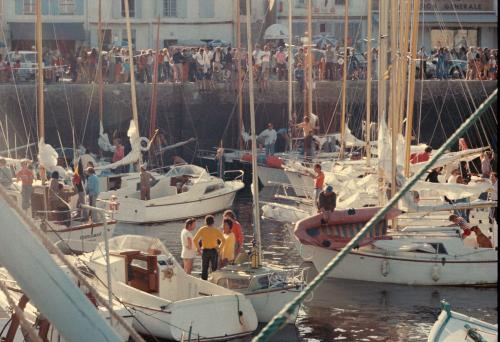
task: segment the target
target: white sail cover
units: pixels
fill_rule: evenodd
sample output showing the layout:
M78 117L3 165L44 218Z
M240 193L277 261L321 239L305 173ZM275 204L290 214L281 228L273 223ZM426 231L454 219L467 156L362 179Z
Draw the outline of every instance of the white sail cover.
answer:
M114 169L120 166L133 164L139 161L141 154L139 133L134 121L131 120L127 135L129 137L131 146L132 148L130 152L122 159L114 163L109 164L95 167L96 170Z
M456 152L449 152L441 156L438 160L431 168L443 167L447 165L453 164L457 164L461 161L471 161L479 157L482 152L489 148L478 148L474 149L469 149ZM410 168L412 172L418 172L427 162L418 163L412 164L411 163Z
M58 155L54 148L50 144L46 144L42 138L38 144L38 160L41 166L45 168L49 177L52 172L57 171L60 177L66 177L66 170L60 166L57 165Z
M447 196L451 200L466 198L476 199L482 193L487 191L492 188L491 182L487 181L479 182L471 182L468 184L444 183L431 183L422 181L418 181L411 189L418 191L421 197L440 196L440 197Z
M101 149L101 150L109 152L114 152L115 150L115 146L113 146L110 142L108 134L104 132L103 125L101 121L100 123L99 134L98 141L98 145Z

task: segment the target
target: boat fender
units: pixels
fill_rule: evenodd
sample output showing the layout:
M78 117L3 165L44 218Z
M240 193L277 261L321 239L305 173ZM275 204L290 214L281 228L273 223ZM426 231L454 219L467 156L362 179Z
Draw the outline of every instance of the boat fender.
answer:
M140 137L139 141L140 145L140 147L141 151L146 152L149 150L149 139L145 137Z
M472 328L467 322L464 326L464 327L467 331L467 337L469 337L475 342L486 342L486 341L483 337L478 331L478 329L474 328Z
M118 196L112 195L110 199L109 206L109 210L112 211L117 211L119 208L119 203L117 199L117 197Z
M389 262L388 260L384 260L381 265L381 273L385 278L389 273Z
M446 259L444 256L441 260L441 263L444 267L446 263Z
M438 281L440 278L440 268L436 263L432 268L431 276L434 281Z
M354 215L356 214L356 210L353 208L351 208L347 210L347 214L350 215Z

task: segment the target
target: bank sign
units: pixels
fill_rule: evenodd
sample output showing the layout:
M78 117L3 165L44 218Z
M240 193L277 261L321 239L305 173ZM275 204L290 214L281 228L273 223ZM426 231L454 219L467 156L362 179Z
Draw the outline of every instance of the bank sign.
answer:
M468 12L473 11L494 11L494 0L424 0L423 5L424 11L458 11L456 12L464 11Z

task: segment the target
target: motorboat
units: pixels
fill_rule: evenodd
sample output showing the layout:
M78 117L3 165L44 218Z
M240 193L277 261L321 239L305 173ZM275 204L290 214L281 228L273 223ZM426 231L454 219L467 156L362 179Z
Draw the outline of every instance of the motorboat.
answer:
M257 327L257 317L251 302L242 294L187 274L159 239L149 237L130 235L122 235L109 240L109 255L112 290L115 296L135 313L133 327L142 334L179 341L190 338L202 341L209 340L225 340L238 337L252 333ZM79 257L77 262L88 268L88 273L99 291L106 292L102 279L107 279L106 262L103 243L94 252L85 254Z
M495 248L480 248L471 245L464 240L458 227L434 227L430 229L419 227L409 231L387 233L388 220L395 217L398 213L389 211L388 215L376 225L355 249L348 253L335 269L328 274L329 277L347 279L413 285L468 285L473 286L497 284L497 269L498 253ZM294 233L300 243L302 257L312 261L317 270L323 269L380 208L374 207L331 212L324 225L324 215L318 214L299 221L295 224Z
M492 324L480 320L451 310L450 306L447 302L443 301L441 303L441 312L433 326L428 336L427 342L441 342L470 341L493 342L498 341L498 324Z
M141 201L139 185L139 174L131 174L121 178L121 187L116 190L101 193L98 198L105 203L110 201L112 196L116 196L118 204L114 217L117 221L135 223L147 223L171 221L184 219L195 216L202 216L219 212L230 207L234 200L237 191L244 187L242 179L243 175L242 171L237 179L227 181L209 174L205 169L194 165L187 164L183 165L175 165L164 175L153 176L156 180L151 187L150 193L151 199Z
M244 294L246 298L250 300L256 312L257 316L259 322L264 323L269 322L282 308L302 291L305 285L304 276L304 269L293 269L265 263L259 267L253 267L249 261L238 265L228 265L211 273L208 280L218 285L235 291ZM298 309L290 316L288 322L294 324L298 313Z

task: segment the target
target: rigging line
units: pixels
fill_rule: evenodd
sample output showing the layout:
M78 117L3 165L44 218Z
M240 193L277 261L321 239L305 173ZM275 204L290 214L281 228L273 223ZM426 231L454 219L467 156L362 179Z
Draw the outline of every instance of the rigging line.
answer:
M453 91L451 91L452 97L454 98L454 102L458 113L460 117L460 121L458 122L463 122L465 119L465 115L463 114L461 109L459 105L458 106L458 101L456 100L455 95ZM468 140L468 141L472 141L470 135L469 131L468 129L465 133ZM452 117L454 116L450 115L451 118L454 118ZM456 127L455 128L456 130Z
M290 314L294 312L307 296L312 293L317 286L319 286L328 275L359 242L387 213L391 208L396 207L398 202L416 183L438 160L459 138L487 109L497 98L497 88L488 98L460 127L436 152L427 163L404 184L400 190L390 199L386 205L379 210L344 247L328 263L310 283L290 302L277 314L271 320L258 334L251 342L267 341L274 334L285 325Z
M33 326L27 319L24 312L15 302L10 294L8 289L3 280L0 280L0 291L3 292L7 300L7 301L17 317L22 328L26 330L30 338L34 342L42 342L42 339L38 335Z
M429 140L428 145L431 145L431 143L435 135L436 129L437 131L438 124L440 124L443 131L443 134L445 138L447 138L446 133L443 127L441 120L441 116L444 106L445 101L443 99L443 102L440 109L438 109L435 100L434 102L434 97L431 96L432 102L436 111L437 117L436 125L434 127L433 131ZM446 97L446 94L448 90L448 87L447 87L444 98Z
M95 88L95 84L93 82L91 88L91 93L90 98L89 105L87 109L87 112L84 125L83 126L83 132L81 136L81 143L83 144L85 138L86 130L89 118L92 105Z
M425 58L424 63L421 63L420 78L420 98L418 115L417 122L417 144L420 144L421 120L422 118L423 96L423 82L426 76L424 71L426 69L422 66L426 64L426 60ZM422 47L424 46L423 42L425 22L424 1L421 1L420 12L422 15L421 25L422 25L421 33L422 41ZM420 58L424 58L421 54ZM421 52L425 53L424 51Z
M436 2L435 4L434 2L434 14L438 20L438 23L442 32L444 32L446 28L446 25L442 17L442 14L438 11ZM474 99L468 83L465 83L465 87L468 93L469 97L470 97L475 109L477 108L477 106ZM475 125L477 129L478 134L482 144L484 145L484 143L480 135L479 130L477 127L477 122ZM484 124L483 126L482 121L480 118L479 122L484 132ZM491 146L491 144L485 133L485 137L489 145ZM461 82L466 82L467 80L463 81L461 80L459 81L462 87L463 87L463 83ZM477 68L474 64L475 69L476 68L476 71L479 75L479 70L477 70ZM461 23L459 19L458 20L460 25L462 24ZM464 95L467 96L467 95L464 90ZM493 111L492 108L491 111Z
M11 75L10 75L14 83L14 86L21 116L23 125L25 132L26 136L29 136L25 118L24 115L23 109L21 103L17 81L15 77L14 76L14 71L12 67L11 70ZM2 27L2 31L3 41L6 42L6 38L5 31L3 25L0 25ZM6 45L7 57L9 53L10 52L8 47ZM26 143L29 144L29 141Z
M469 97L468 96L465 92L464 87L462 83L460 83L460 85L462 89L463 97L466 103L468 110L472 112L473 108L471 105L471 101L474 107L475 110L476 106L473 100L472 95L471 93ZM481 134L477 125L477 123L474 127L478 136L478 140L479 139L482 146L484 146L484 143ZM470 101L469 102L469 98L472 100Z

